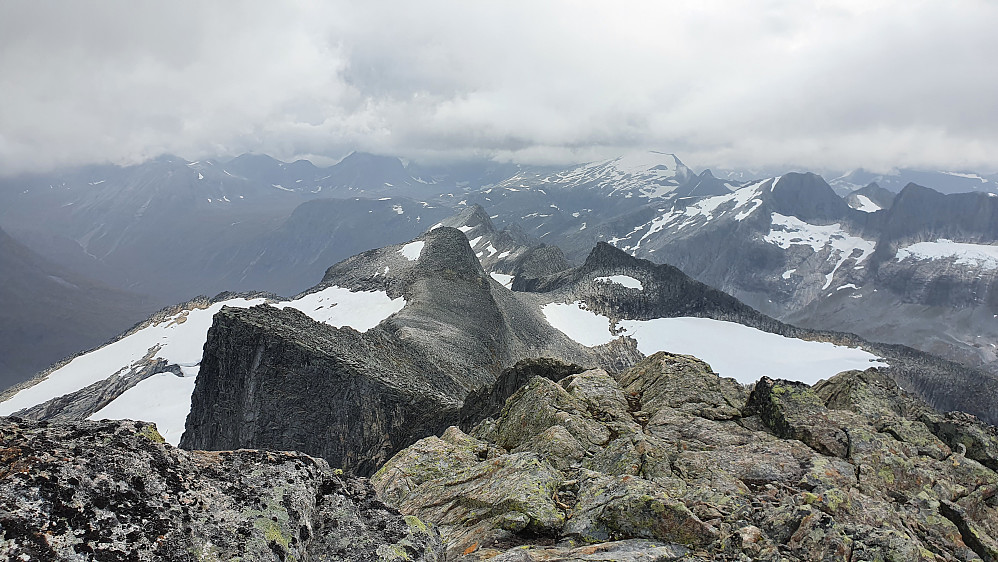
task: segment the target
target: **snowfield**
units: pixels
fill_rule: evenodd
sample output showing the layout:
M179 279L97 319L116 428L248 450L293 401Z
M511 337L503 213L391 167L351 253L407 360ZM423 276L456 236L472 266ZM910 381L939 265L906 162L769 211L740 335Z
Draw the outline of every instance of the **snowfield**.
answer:
M977 267L988 269L998 269L998 246L979 244L953 242L947 239L939 239L933 242L921 242L899 249L896 254L896 261L902 261L908 258L933 260L955 258L954 264Z
M215 303L204 309L184 310L108 345L75 358L37 384L19 392L0 404L0 416L10 415L15 412L79 390L112 376L140 369L150 360L160 358L180 367L185 376L180 377L168 372L156 374L140 382L93 415L89 419L132 419L155 422L164 438L173 445L178 445L190 407L190 400L203 352L204 343L214 315L224 306L246 308L267 302L262 298L249 299L237 298ZM390 299L384 291L354 292L336 286L332 286L295 300L270 303L277 308L294 307L317 321L338 327L349 326L361 332L367 331L405 306L404 298Z
M826 282L822 289L826 289L831 285L834 275L842 264L858 249L862 252L856 257L856 264L863 263L873 252L877 243L847 233L839 223L828 225L813 225L803 221L796 217L772 213L772 229L763 239L768 243L773 244L785 250L795 245L808 245L816 254L829 247L829 258L835 259L836 263L831 272L826 275Z
M618 328L638 342L638 349L647 356L659 351L692 355L704 360L721 376L732 377L744 384L753 383L763 376L799 381L812 384L846 370L888 366L880 358L862 349L839 346L825 342L809 342L766 332L735 323L702 318L682 317L638 321L626 320L619 323ZM571 304L554 303L543 306L542 312L549 323L577 342L590 347L608 342L617 337L610 332L610 322L608 318L584 309L579 301Z
M630 276L624 275L614 275L607 277L598 277L593 280L596 282L605 282L618 284L627 288L636 289L642 292L643 288L642 282Z

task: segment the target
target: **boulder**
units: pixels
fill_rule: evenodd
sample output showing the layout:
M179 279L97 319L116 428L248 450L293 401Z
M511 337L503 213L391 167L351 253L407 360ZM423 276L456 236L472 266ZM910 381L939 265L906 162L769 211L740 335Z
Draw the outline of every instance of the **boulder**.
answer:
M6 560L230 560L326 560L360 561L443 560L440 537L415 517L403 516L377 499L368 482L331 469L325 461L299 453L248 450L221 452L182 451L165 443L153 424L129 421L34 422L16 418L0 418L0 552Z

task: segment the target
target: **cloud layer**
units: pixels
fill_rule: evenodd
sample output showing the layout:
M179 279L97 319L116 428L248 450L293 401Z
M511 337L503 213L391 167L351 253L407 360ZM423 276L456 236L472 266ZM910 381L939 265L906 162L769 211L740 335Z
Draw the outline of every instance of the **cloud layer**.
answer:
M995 171L998 166L998 33L998 4L984 0L922 1L699 1L694 3L529 1L323 2L59 2L11 0L0 4L0 174L89 162L136 162L166 152L192 157L259 151L283 158L336 159L353 149L428 159L480 156L531 163L578 162L647 147L673 151L694 167L750 167L829 169L913 167Z

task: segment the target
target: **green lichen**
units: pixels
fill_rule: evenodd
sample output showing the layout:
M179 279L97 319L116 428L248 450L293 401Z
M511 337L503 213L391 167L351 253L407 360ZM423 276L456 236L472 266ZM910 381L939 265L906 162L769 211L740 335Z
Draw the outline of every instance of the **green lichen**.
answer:
M145 426L137 433L140 435L147 438L152 441L158 443L165 443L166 441L164 437L160 434L154 424L150 424Z
M886 483L891 484L895 483L895 475L891 469L887 467L882 467L877 471L877 476Z
M407 515L403 517L406 524L410 531L414 533L429 534L430 530L426 524L417 517L411 515Z
M381 545L377 547L376 552L378 558L378 562L398 562L411 560L411 558L402 544L393 544L391 545Z
M289 550L290 538L284 534L283 530L279 524L271 519L261 517L254 520L254 527L261 531L268 542L274 542L282 546L285 550Z

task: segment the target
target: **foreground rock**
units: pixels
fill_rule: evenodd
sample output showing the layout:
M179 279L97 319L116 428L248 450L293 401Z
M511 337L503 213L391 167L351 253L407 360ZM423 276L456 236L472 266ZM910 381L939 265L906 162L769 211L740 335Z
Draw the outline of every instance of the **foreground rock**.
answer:
M877 370L845 372L814 387L764 378L750 393L731 379L718 378L705 363L692 357L657 353L615 378L596 369L560 378L536 377L509 398L498 417L482 421L467 434L452 426L439 437L427 437L393 457L371 478L381 500L436 526L444 539L449 560L541 561L572 560L998 560L998 483L995 429L967 415L936 413Z
M153 425L140 422L77 422L61 424L0 417L0 557L7 560L177 560L340 560L347 561L440 560L440 539L415 518L402 516L376 499L367 481L331 470L325 461L301 454L246 450L215 453L179 450L164 443Z

